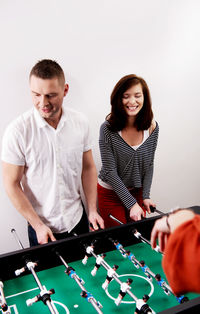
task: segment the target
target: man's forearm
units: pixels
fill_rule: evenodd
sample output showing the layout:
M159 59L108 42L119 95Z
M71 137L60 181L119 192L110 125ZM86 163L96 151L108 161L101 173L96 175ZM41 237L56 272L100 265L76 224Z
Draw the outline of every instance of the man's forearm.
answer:
M14 184L10 184L8 183L5 185L6 191L13 205L18 211L32 226L35 229L41 225L43 225L43 223L40 218L37 214L33 208L31 204L24 193L20 185L16 183Z
M89 212L96 211L97 211L97 176L96 167L94 166L95 167L90 167L86 169L83 169L82 176L82 180L83 190L85 195L87 206Z

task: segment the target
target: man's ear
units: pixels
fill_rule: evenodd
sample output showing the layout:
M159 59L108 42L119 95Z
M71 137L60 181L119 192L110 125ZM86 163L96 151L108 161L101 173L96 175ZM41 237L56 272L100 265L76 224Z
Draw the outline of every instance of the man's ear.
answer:
M66 96L66 94L67 94L69 89L69 85L67 84L65 84L64 89L64 96Z

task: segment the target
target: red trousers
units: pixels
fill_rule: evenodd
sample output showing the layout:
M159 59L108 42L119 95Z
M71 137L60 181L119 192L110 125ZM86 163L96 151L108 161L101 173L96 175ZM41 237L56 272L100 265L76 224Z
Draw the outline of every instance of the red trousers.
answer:
M107 189L98 184L97 186L98 198L98 203L99 211L101 216L104 220L105 228L107 228L120 225L119 224L119 223L115 221L111 218L110 219L109 214L111 214L119 220L124 223L130 222L131 220L129 215L129 211L125 208L123 204L115 192L112 190ZM130 192L137 201L138 204L143 208L144 212L146 212L142 204L143 204L142 192L142 188L136 188L138 189L134 189L130 190Z

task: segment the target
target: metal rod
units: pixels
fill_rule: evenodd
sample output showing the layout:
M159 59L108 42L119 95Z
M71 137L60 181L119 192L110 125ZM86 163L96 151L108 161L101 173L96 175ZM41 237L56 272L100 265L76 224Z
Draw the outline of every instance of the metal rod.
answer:
M156 209L155 209L155 213L156 212L160 214L166 214L161 211Z
M87 293L87 291L83 284L81 283L79 278L78 275L74 274L72 278L73 278L81 289L82 291L86 291ZM91 303L91 304L99 314L103 314L103 313L97 305L94 299L95 298L90 298L89 303ZM56 253L66 268L70 267L69 266L61 255L57 252ZM97 257L95 254L93 255Z
M81 289L82 290L86 291L85 287L83 285L80 281L77 275L75 274L73 277L73 278L79 286ZM61 255L57 252L56 253L66 268L70 267L69 266Z
M3 283L4 282L0 281L0 297L1 295L0 302L1 300L0 305L2 304L2 305L6 303L6 301L3 289Z
M14 229L15 228L11 229L11 232L14 236L17 242L21 249L24 249L24 247L17 234L16 230Z
M2 312L9 314L11 314L10 308L8 306L5 298L4 291L3 289L4 285L2 281L0 281L0 308L2 308Z
M70 267L69 266L63 258L57 251L56 253L66 268Z
M151 205L150 204L150 209L152 213L155 212L159 213L160 214L165 214L163 212L159 210L155 207Z
M170 293L174 295L174 294L170 286L164 281L162 286L159 286L163 289L164 286L169 292L170 290ZM148 266L148 268L145 272L147 273L156 280L156 276L155 273L153 273L151 269ZM132 256L130 261L133 262L133 261L138 265L139 265L141 268L140 263L136 258L134 255ZM122 245L122 248L121 249L126 252L126 251Z
M103 313L97 305L94 299L92 297L89 302L90 302L95 309L99 314L103 314Z
M133 232L135 236L135 237L140 239L142 241L146 243L151 246L151 242L145 238L144 238L140 233L138 237L135 235L136 231L137 232L136 228Z
M44 289L34 269L34 265L33 267L32 262L26 262L26 265L31 272L41 292L44 290ZM52 314L59 314L55 306L53 304L52 306L51 300L47 300L46 303L49 309ZM14 236L21 249L24 249L24 247L17 234L16 230L13 228L11 231L11 232Z
M37 275L36 274L36 273L33 267L31 267L33 266L29 267L29 269L31 272L40 290L43 290L43 287Z
M137 236L136 237L135 232L137 232L136 228L134 232L133 232L137 239L141 240L141 241L146 243L151 246L151 242L143 237L139 232L139 236ZM113 215L109 214L108 216L112 219L116 221L120 224L123 225L123 223L115 217ZM161 251L159 246L157 246L154 250L162 254L163 254Z
M123 225L123 223L111 214L107 215L112 219L119 223L119 224Z
M135 233L137 233L137 232L136 228L133 233L134 233L134 237L135 235L137 239L141 240L141 241L146 243L151 246L151 242L145 238L139 233L138 234L140 235L136 236ZM123 223L115 217L113 215L109 214L108 216L112 219L123 225ZM157 246L154 250L162 254L163 254L161 251L159 246L157 244Z
M44 290L44 289L35 271L33 266L30 266L29 269L31 272L41 292ZM59 313L55 307L51 302L51 300L47 300L46 302L46 306L47 305L49 309L52 314L59 314Z
M151 248L151 242L142 236L141 233L138 232L137 229L134 229L133 232L134 236L141 241L145 243L147 243ZM156 248L152 249L159 253L163 255L163 253L160 249L160 246L158 245L157 244Z
M123 282L119 279L117 274L113 274L113 278L120 286L122 283ZM104 261L103 260L101 264L107 271L110 267L111 269L110 265L109 265ZM128 290L127 292L136 302L137 298L133 293ZM97 255L93 252L91 252L92 255L96 258L97 258Z
M52 301L48 300L46 301L46 305L47 305L49 309L52 314L59 314L59 313L56 308L54 304L50 302Z
M112 276L112 277L121 287L122 282L123 283L118 277L119 277L117 273L114 273ZM106 270L111 269L111 267L107 262L106 263L104 259L101 263L101 264ZM128 289L126 293L129 294L129 295L135 302L139 299L129 290ZM97 255L93 252L95 251L91 251L91 255L93 255L93 257L97 258ZM151 307L152 313L153 313L155 314L155 313ZM111 216L113 215L108 215ZM115 218L114 215L113 217ZM122 222L121 224L123 224Z

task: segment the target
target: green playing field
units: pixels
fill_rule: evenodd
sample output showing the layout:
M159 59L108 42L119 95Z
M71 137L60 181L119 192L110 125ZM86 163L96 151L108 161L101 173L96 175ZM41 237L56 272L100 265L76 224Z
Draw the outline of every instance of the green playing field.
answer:
M84 313L91 314L96 312L92 305L85 299L80 296L81 290L75 281L66 274L64 264L57 267L37 272L38 277L47 290L54 288L55 293L51 298L60 314L69 313ZM167 296L154 279L151 283L146 277L141 268L136 269L128 258L124 259L118 250L107 252L105 260L111 267L115 264L120 265L117 271L120 280L124 282L128 278L132 278L131 290L137 298L142 298L143 294L147 294L151 297L148 302L149 306L157 313L161 311L172 307L179 304L173 295ZM114 302L118 295L120 290L120 286L116 281L112 280L106 292L100 287L105 280L107 273L106 269L101 266L94 277L90 274L95 264L95 257L90 256L87 263L84 267L81 260L68 264L74 268L78 276L82 278L85 282L84 287L88 291L103 305L102 312L107 314L114 313L134 313L135 307L135 301L127 294L120 305L116 306ZM39 294L39 290L31 273L27 275L10 280L4 282L4 291L8 305L9 305L12 313L44 313L49 313L49 309L40 301L27 308L26 300ZM154 251L145 244L141 243L127 247L135 256L139 260L145 260L146 264L155 274L160 273L162 278L165 279L161 266L161 262L162 256ZM193 294L186 294L191 300L199 295Z

